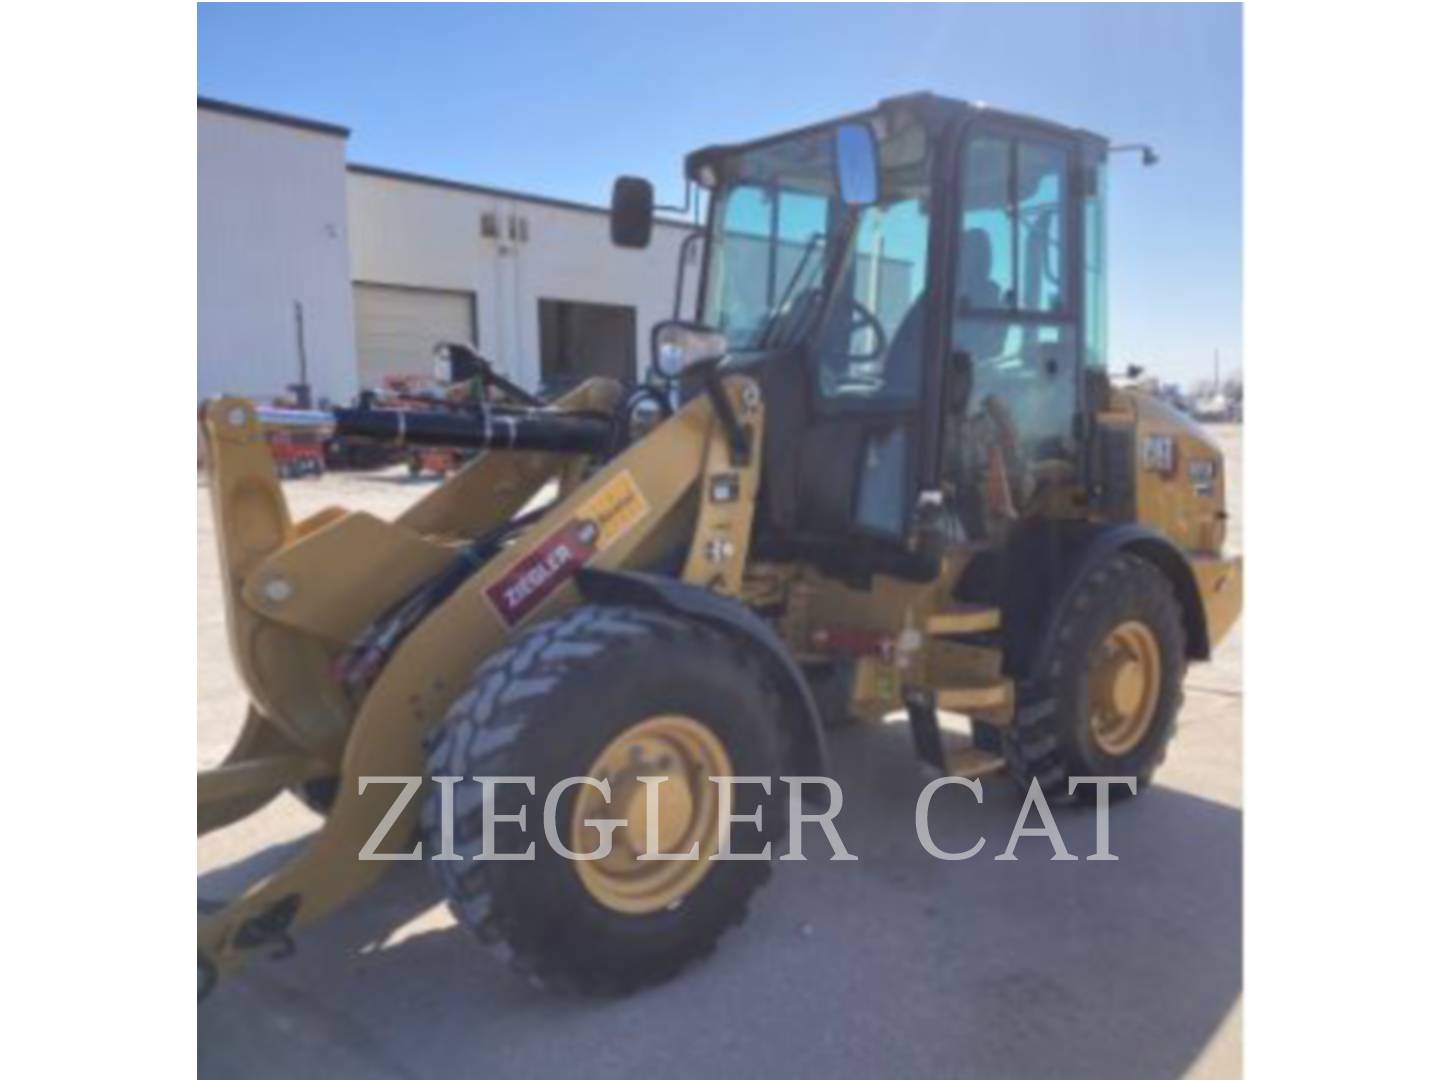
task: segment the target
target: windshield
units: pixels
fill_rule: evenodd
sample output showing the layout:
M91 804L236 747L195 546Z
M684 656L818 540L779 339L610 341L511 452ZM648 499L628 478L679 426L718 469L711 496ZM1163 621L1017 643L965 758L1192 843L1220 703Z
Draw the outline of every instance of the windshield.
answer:
M911 397L918 389L927 266L930 191L929 142L921 125L902 113L869 118L876 135L881 167L880 201L862 208L846 207L837 196L832 127L748 150L721 162L712 218L703 319L725 333L732 351L776 347L807 339L816 342L822 393L828 397Z

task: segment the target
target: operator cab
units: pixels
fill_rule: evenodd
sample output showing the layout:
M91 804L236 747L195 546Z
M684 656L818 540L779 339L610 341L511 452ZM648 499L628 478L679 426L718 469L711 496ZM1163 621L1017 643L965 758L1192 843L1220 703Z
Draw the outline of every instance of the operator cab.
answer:
M925 578L935 565L920 534L940 532L952 544L991 543L1040 500L1081 487L1087 431L1086 372L1104 372L1103 139L1087 132L930 95L886 100L874 110L747 144L706 148L686 158L687 177L710 194L696 322L724 336L722 370L746 369L761 379L768 407L756 554L806 558L851 576L879 572ZM617 201L615 240L624 244L622 209Z

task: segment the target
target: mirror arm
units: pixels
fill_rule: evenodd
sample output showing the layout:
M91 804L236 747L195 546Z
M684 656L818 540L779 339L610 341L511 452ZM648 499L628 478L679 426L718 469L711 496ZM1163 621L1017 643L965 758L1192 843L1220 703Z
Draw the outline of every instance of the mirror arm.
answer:
M1139 153L1141 157L1141 162L1144 167L1150 167L1158 163L1160 159L1158 154L1150 144L1137 142L1128 144L1112 145L1108 147L1108 153L1112 155L1123 153Z
M694 182L687 177L685 184L685 198L683 206L667 205L656 205L654 209L681 214L688 217L692 211Z

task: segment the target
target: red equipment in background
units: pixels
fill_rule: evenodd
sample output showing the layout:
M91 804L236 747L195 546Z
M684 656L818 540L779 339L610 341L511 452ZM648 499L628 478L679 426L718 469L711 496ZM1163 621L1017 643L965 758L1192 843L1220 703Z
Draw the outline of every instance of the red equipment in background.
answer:
M319 477L325 472L325 446L326 430L319 426L314 428L296 427L267 430L265 434L278 475L284 480L308 476ZM303 408L302 404L286 399L280 399L273 403L281 408Z

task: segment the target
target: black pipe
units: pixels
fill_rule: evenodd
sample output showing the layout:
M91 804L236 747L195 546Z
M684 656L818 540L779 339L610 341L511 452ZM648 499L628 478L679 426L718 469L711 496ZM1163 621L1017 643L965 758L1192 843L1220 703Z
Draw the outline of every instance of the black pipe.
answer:
M338 408L333 411L336 436L371 439L398 445L600 454L608 450L613 433L610 420L594 415L496 410L482 406L468 413L428 412L367 408Z

